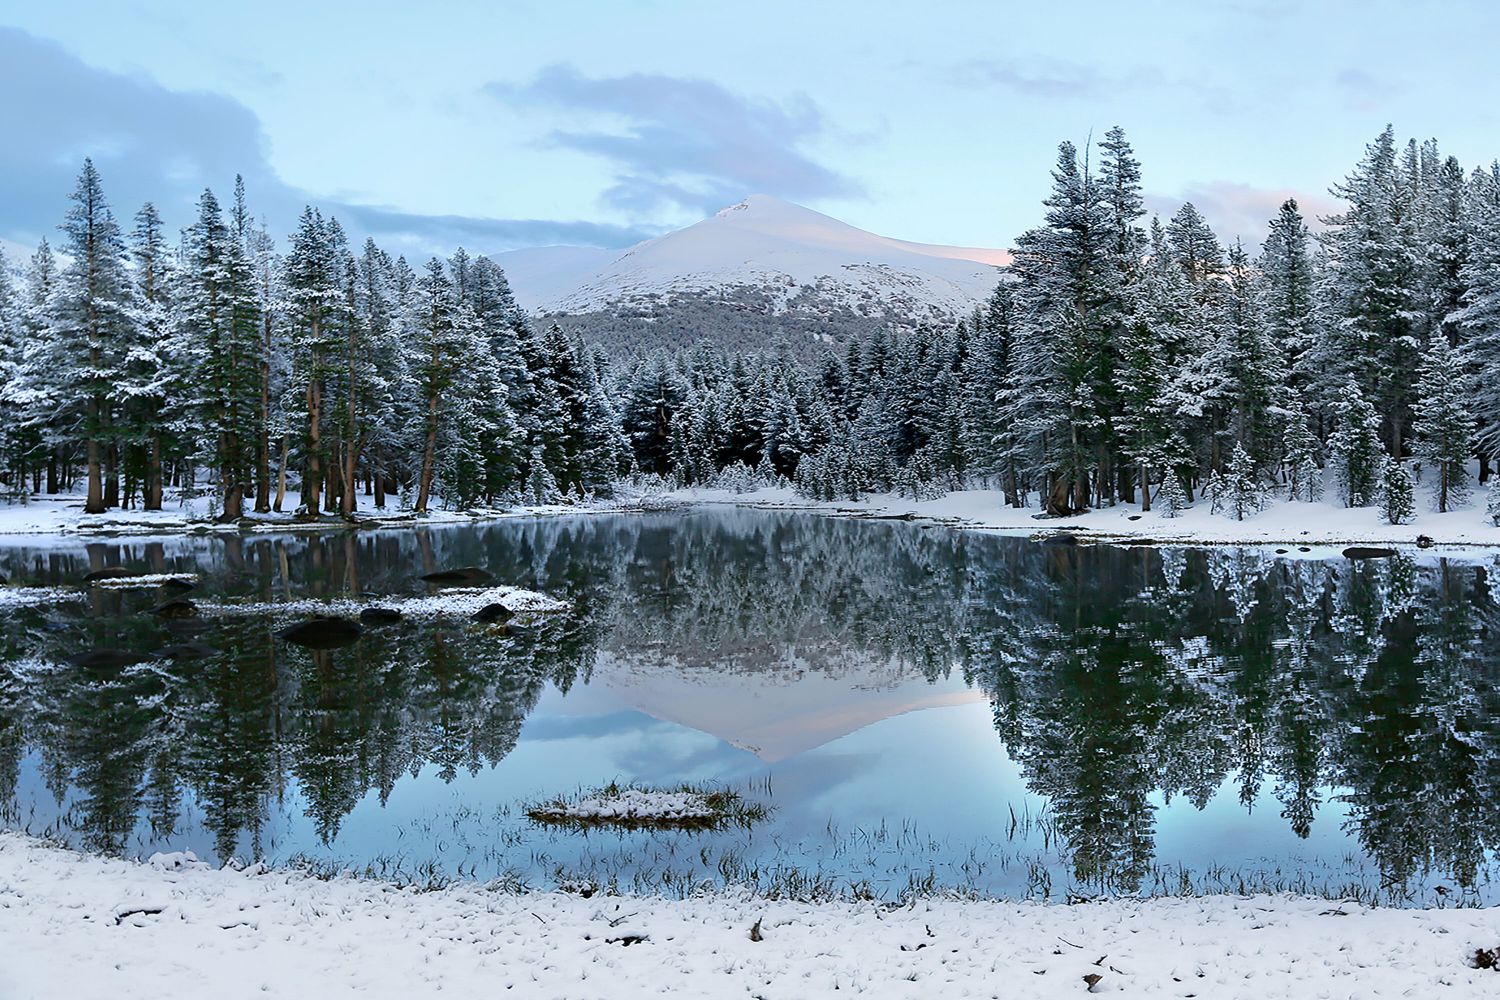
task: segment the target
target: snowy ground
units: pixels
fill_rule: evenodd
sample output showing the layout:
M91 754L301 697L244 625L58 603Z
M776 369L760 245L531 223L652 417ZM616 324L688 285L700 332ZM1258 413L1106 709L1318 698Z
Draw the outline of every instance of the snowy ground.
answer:
M357 616L363 609L375 607L396 610L408 618L470 617L490 604L499 604L515 613L554 613L569 608L566 603L536 592L509 586L478 588L447 588L434 595L413 597L390 596L360 601L345 599L326 600L310 599L280 602L200 603L201 608L219 613L236 614L259 614L271 612L281 615L309 614Z
M1074 998L1090 991L1138 997L1266 998L1494 996L1500 973L1468 967L1474 949L1500 944L1500 919L1493 910L1383 910L1294 897L1227 897L1055 905L923 900L893 909L866 903L811 904L719 897L683 901L560 894L510 894L466 884L427 894L349 878L323 881L295 873L211 870L182 855L160 856L146 865L60 851L14 834L0 834L0 996L12 1000L238 997L512 997L622 1000L655 996L801 998L845 996Z
M952 492L934 500L918 501L892 495L873 495L862 501L813 502L789 489L765 489L739 494L726 490L690 489L670 494L683 503L729 503L869 517L908 517L958 526L1021 533L1071 531L1083 538L1144 538L1167 542L1183 542L1342 546L1354 543L1414 544L1419 535L1426 535L1439 545L1500 546L1500 531L1485 514L1484 489L1476 489L1470 502L1462 509L1443 514L1431 513L1419 491L1418 514L1409 524L1389 525L1376 507L1349 509L1325 501L1314 503L1277 501L1244 522L1211 512L1205 500L1171 519L1156 510L1142 515L1137 504L1090 511L1070 518L1035 519L1035 506L1020 510L1007 506L1000 491L972 490Z
M243 527L238 524L216 524L210 519L207 504L202 498L184 505L175 499L168 499L162 511L111 510L103 514L85 515L82 494L66 494L53 497L32 497L25 504L0 500L0 536L43 534L143 534L200 530L235 532L242 530L264 531L319 530L345 525L335 514L313 521L300 521L289 513L249 514ZM461 511L433 510L423 516L391 507L381 510L366 508L355 512L355 523L364 526L432 525L513 517L604 512L623 509L618 503L603 502L584 504L535 505Z

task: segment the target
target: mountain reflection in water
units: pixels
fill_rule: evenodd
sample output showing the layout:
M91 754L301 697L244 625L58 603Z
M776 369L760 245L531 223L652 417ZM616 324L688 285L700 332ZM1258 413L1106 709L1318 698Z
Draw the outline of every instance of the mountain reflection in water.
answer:
M1285 559L1259 549L1056 547L989 535L758 510L520 520L412 531L206 538L11 541L0 549L0 573L15 585L76 587L77 598L25 607L0 602L0 823L117 854L189 847L213 859L307 856L362 868L398 858L451 874L512 875L543 885L580 870L640 880L678 864L711 883L776 863L820 870L833 882L897 891L922 879L1003 895L1358 886L1392 900L1487 899L1500 814L1500 716L1492 558ZM275 637L287 618L271 612L215 614L213 605L366 595L374 603L430 592L421 574L467 564L569 602L570 610L500 630L461 619L409 620L373 628L344 649L306 650ZM776 809L764 828L664 841L643 834L582 838L531 831L518 803L616 777L654 783L717 779L759 792ZM175 593L77 587L82 574L109 565L198 574L202 624L145 614ZM178 657L126 664L68 659L101 647L146 655L175 645Z

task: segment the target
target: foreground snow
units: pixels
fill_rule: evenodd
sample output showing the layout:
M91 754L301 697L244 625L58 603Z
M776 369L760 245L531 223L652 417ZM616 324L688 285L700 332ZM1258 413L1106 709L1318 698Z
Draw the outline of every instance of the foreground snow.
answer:
M933 500L917 501L894 495L872 495L860 501L815 502L787 489L766 489L738 494L728 490L692 489L677 491L670 496L682 503L732 503L771 508L800 509L862 517L907 517L964 527L1028 533L1071 531L1083 538L1120 539L1139 538L1171 543L1276 544L1287 546L1346 545L1355 543L1414 544L1421 534L1438 544L1500 546L1500 531L1487 516L1481 488L1464 508L1440 515L1426 510L1419 496L1419 512L1409 524L1389 525L1376 507L1348 509L1328 502L1315 503L1276 501L1244 522L1211 512L1205 500L1170 519L1157 511L1142 514L1135 504L1094 510L1068 518L1037 518L1034 506L1018 510L1006 504L1002 492L990 490L955 491Z
M1089 989L1085 976L1099 976L1093 991L1145 997L1489 997L1500 984L1500 973L1469 968L1466 957L1500 942L1500 920L1492 910L1380 910L1294 897L1171 899L1062 906L925 900L891 910L872 904L810 904L716 897L680 901L557 894L509 894L466 884L427 894L348 878L322 881L297 873L210 870L187 855L158 856L146 865L60 851L14 834L0 834L0 991L9 1000L52 998L340 997L510 996L531 998L740 997L1078 997Z

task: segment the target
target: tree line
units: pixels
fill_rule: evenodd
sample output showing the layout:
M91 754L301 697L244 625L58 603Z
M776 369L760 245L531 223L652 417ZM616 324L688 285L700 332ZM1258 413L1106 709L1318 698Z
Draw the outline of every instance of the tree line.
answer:
M954 329L876 330L808 363L777 350L748 355L695 349L645 361L626 374L622 411L640 465L691 482L712 480L732 465L793 479L805 493L826 500L894 489L921 496L972 483L1002 489L1008 503L1060 515L1126 502L1173 513L1200 496L1239 519L1256 511L1272 491L1294 500L1320 499L1328 470L1344 506L1382 505L1395 523L1414 513L1414 477L1430 488L1434 509L1446 511L1468 498L1474 461L1485 482L1500 440L1500 165L1468 173L1433 142L1399 144L1388 127L1334 191L1348 204L1313 234L1295 199L1281 205L1257 256L1238 242L1226 248L1191 202L1165 221L1145 218L1140 166L1121 128L1101 140L1096 158L1062 143L1042 223L1017 238L1013 261L984 307Z
M0 260L0 481L12 494L58 493L84 480L89 514L120 506L161 509L166 486L205 494L219 519L285 509L290 478L296 483L300 509L353 514L360 489L379 507L395 492L415 511L426 512L436 496L453 506L520 500L543 502L610 488L624 455L603 355L553 328L538 333L516 304L502 270L487 257L458 252L415 268L368 240L355 252L338 221L307 208L283 253L249 211L241 181L226 212L211 190L202 193L194 221L172 242L154 205L144 205L128 234L112 214L97 168L86 160L71 198L58 253L43 239L18 285Z
M1468 172L1433 141L1400 143L1387 127L1333 191L1347 204L1313 232L1294 199L1282 204L1258 253L1222 242L1191 202L1166 220L1145 217L1141 166L1122 129L1112 128L1092 152L1061 144L1041 224L1020 236L992 296L954 328L875 328L808 350L807 331L793 324L780 344L739 351L714 342L637 352L612 366L598 342L533 328L494 261L461 250L416 269L368 240L356 255L337 221L308 208L283 252L252 218L240 184L227 212L205 191L195 220L174 244L149 204L126 235L109 212L94 165L86 162L64 223L61 255L42 243L15 288L0 266L0 482L13 493L57 492L84 478L89 512L119 505L161 506L164 485L207 492L218 516L283 509L290 480L305 511L354 512L360 487L381 507L394 492L412 509L588 496L637 471L677 484L787 483L826 501L892 490L921 498L966 485L998 488L1010 505L1060 515L1127 502L1172 515L1199 498L1236 519L1251 515L1273 495L1313 502L1330 482L1344 506L1381 505L1393 524L1412 517L1419 485L1439 512L1466 503L1476 470L1484 483L1500 445L1500 164ZM1500 521L1500 494L1491 488L1491 515Z

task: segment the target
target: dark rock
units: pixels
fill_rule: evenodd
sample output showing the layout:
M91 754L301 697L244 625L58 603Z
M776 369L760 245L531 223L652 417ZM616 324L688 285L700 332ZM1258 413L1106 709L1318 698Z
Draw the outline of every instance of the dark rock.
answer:
M1416 540L1417 548L1426 549L1434 547L1436 543L1434 539L1426 535L1419 535Z
M1131 521L1137 521L1142 519L1142 515L1136 514L1134 515L1129 515L1127 519Z
M67 661L70 665L87 670L110 669L117 669L146 661L149 657L140 654L109 648L99 648L72 656Z
M1042 544L1056 546L1076 546L1079 542L1077 536L1066 533L1058 533L1047 537L1042 540Z
M172 579L166 581L161 584L161 589L169 592L184 593L196 589L196 584L192 581L180 579Z
M478 567L469 566L455 569L437 571L432 573L425 574L420 578L426 582L438 584L475 584L487 582L492 579L492 575L485 570Z
M392 608L380 607L367 607L360 611L359 619L362 624L372 626L391 624L401 621L404 616L401 611Z
M1117 541L1116 544L1123 546L1131 547L1152 546L1157 544L1157 540L1152 538L1128 538Z
M188 619L199 617L199 609L195 603L185 598L178 598L166 602L151 609L150 613L163 620Z
M352 644L362 635L364 630L359 623L348 619L335 617L317 617L281 630L278 635L286 641L312 649L321 650L338 648Z
M1277 548L1274 553L1280 555L1284 554L1288 554L1288 550L1284 548Z
M1298 551L1303 553L1307 553L1312 551L1310 547L1304 546L1299 546Z
M87 574L81 579L85 582L90 583L103 580L109 580L129 578L144 575L141 571L131 569L124 567L107 567Z
M513 616L513 612L500 603L490 603L474 614L474 619L483 623L492 624L506 624Z
M186 642L166 646L156 651L154 657L158 659L185 660L193 660L202 659L218 655L219 650L205 644L197 642Z
M1354 560L1388 558L1396 555L1396 550L1382 547L1351 546L1342 551L1343 556L1349 559Z

